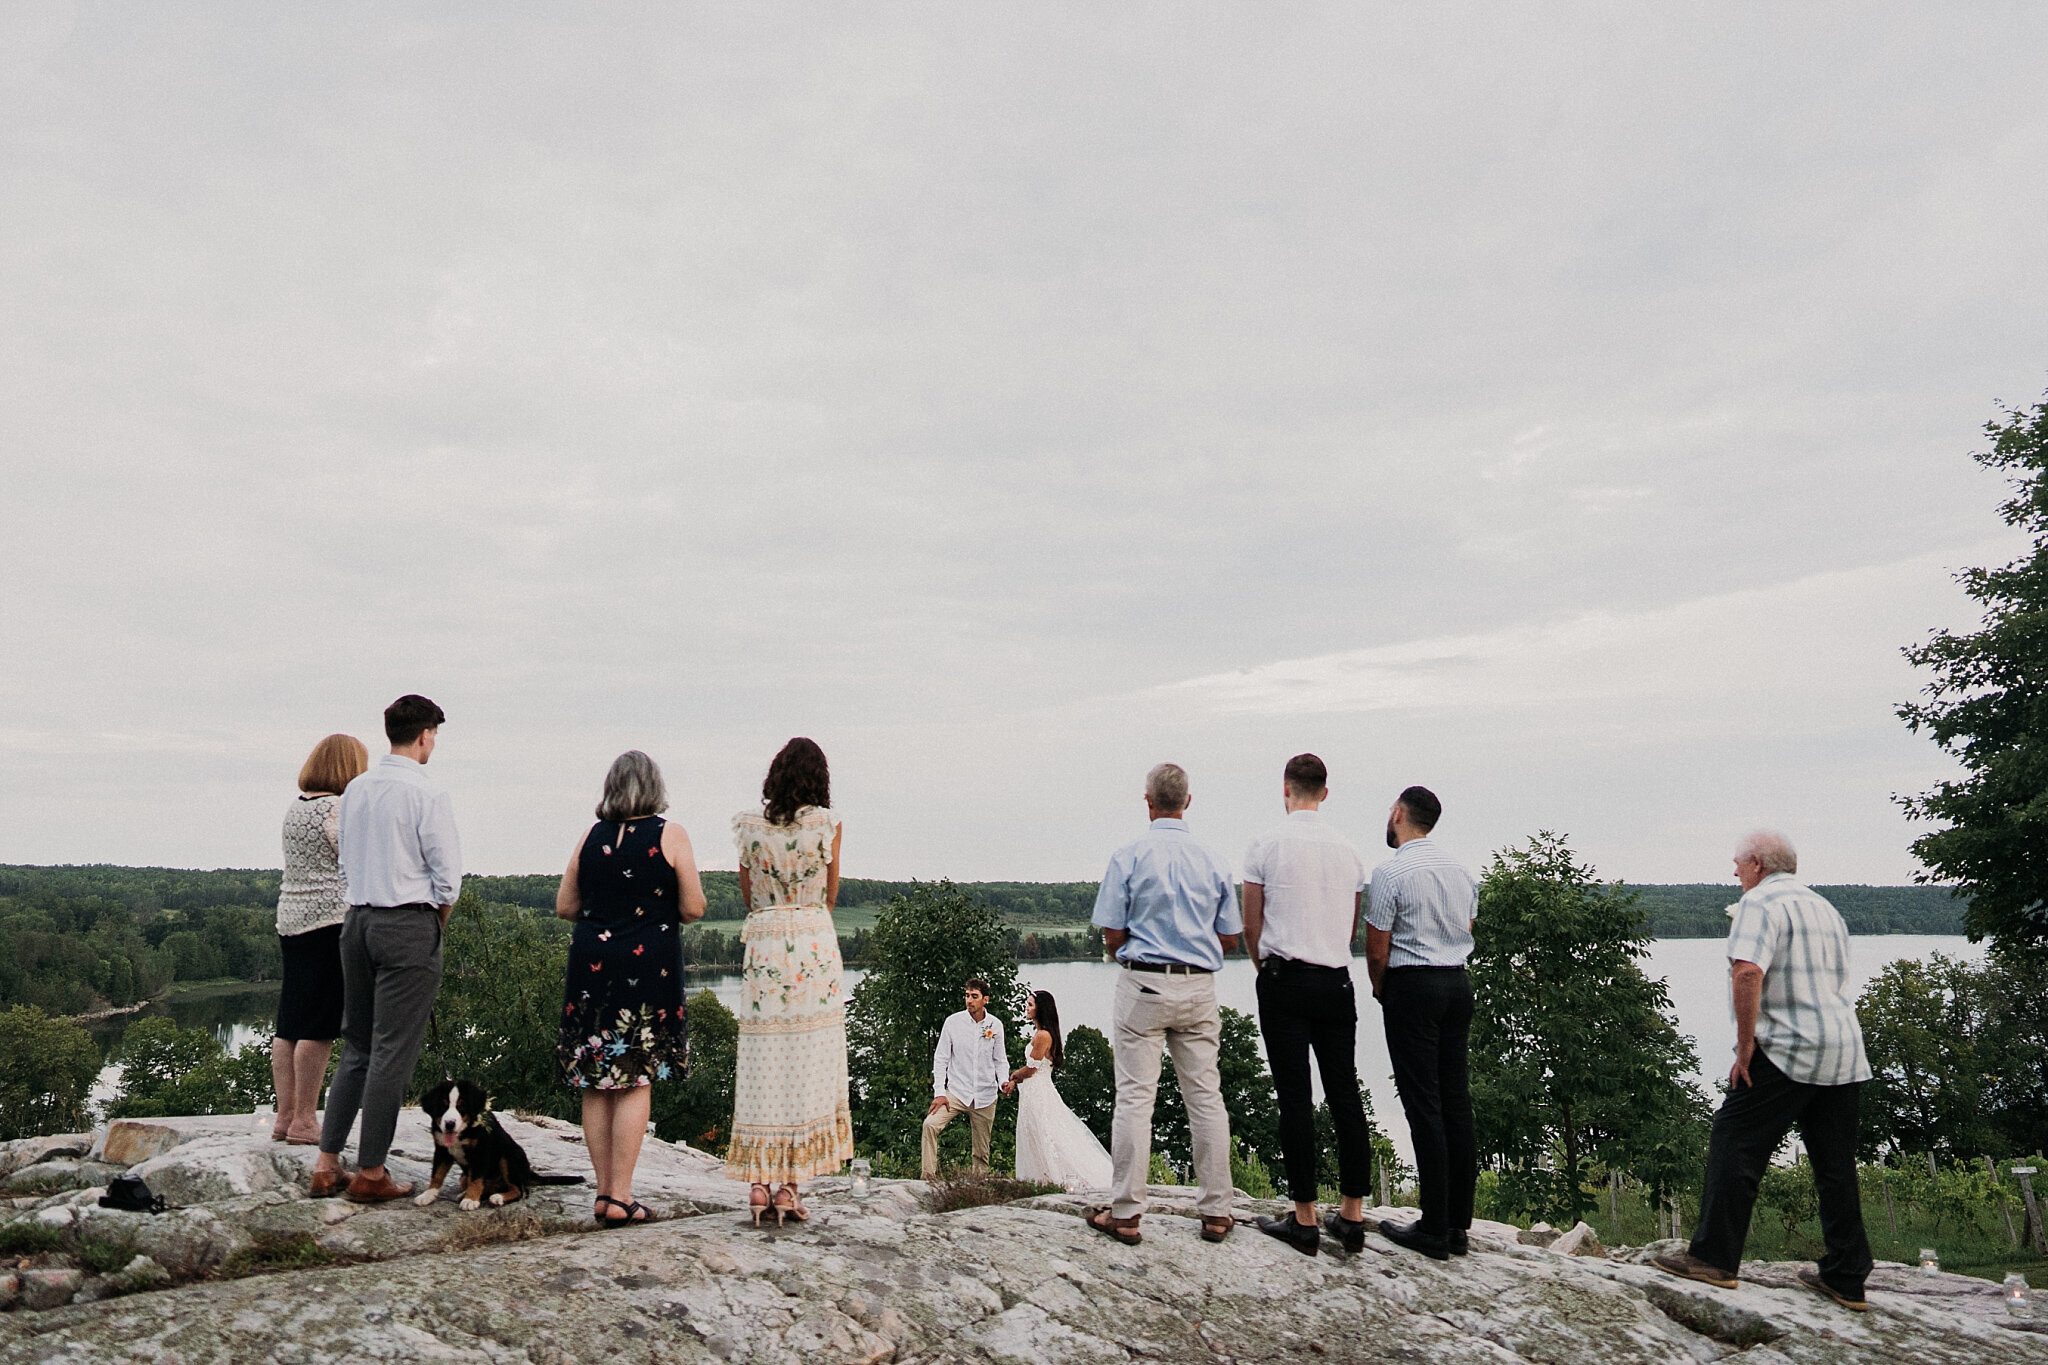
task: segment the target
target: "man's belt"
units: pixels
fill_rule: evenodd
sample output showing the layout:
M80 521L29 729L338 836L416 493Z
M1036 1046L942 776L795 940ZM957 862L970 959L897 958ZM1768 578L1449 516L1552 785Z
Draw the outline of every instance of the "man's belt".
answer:
M439 907L429 903L408 903L403 905L391 906L351 905L350 909L383 910L434 911L438 911Z
M1212 974L1214 969L1190 964L1132 961L1119 959L1120 965L1127 970L1155 973L1178 974Z

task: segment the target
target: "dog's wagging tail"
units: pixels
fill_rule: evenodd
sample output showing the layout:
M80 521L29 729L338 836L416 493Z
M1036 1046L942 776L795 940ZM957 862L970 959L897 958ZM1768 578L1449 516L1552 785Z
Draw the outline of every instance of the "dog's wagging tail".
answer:
M467 1080L445 1080L428 1089L419 1101L432 1129L435 1151L431 1176L416 1201L422 1208L436 1202L450 1169L461 1166L460 1207L471 1211L487 1203L499 1207L525 1197L533 1185L585 1183L580 1176L536 1174L522 1148L490 1111L488 1098L482 1088Z

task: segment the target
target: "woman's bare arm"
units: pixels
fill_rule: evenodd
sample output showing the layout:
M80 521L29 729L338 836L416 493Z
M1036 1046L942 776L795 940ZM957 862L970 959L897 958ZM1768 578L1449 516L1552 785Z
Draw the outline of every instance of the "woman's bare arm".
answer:
M664 824L662 843L664 855L676 872L680 898L679 913L681 921L686 924L702 919L706 911L707 899L702 889L700 875L694 860L694 852L686 831L677 823L669 821Z
M829 911L835 908L840 882L841 852L841 841L843 834L843 825L835 825L831 859L827 870L826 907Z
M570 859L565 873L558 888L555 907L555 913L558 918L566 920L575 920L580 912L580 889L578 885L578 874L582 844L579 842Z

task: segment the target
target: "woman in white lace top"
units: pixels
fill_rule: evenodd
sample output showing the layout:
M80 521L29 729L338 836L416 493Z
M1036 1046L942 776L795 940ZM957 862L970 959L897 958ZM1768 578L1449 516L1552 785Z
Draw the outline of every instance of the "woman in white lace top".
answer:
M367 748L351 735L334 734L319 742L298 774L301 794L286 811L283 828L283 871L276 918L284 970L272 1054L277 1113L271 1137L296 1145L317 1145L321 1131L314 1115L328 1060L340 1026L343 995L339 940L349 901L338 861L338 824L341 793L367 766Z

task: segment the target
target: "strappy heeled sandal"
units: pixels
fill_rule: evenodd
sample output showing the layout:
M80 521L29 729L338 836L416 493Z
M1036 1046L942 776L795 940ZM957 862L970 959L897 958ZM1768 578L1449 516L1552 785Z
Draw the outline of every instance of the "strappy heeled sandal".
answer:
M781 1226L785 1217L793 1219L799 1223L808 1222L808 1210L801 1205L796 1186L793 1182L781 1185L775 1192L773 1202L777 1220L777 1227ZM788 1195L788 1203L784 1202L783 1195Z
M758 1228L764 1215L770 1211L772 1204L772 1194L768 1185L761 1182L754 1182L751 1187L749 1205L752 1216L753 1225Z

